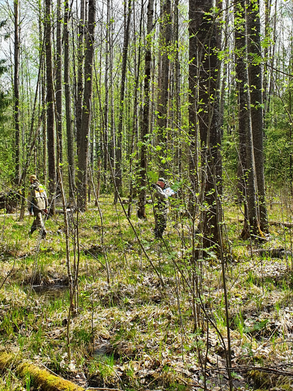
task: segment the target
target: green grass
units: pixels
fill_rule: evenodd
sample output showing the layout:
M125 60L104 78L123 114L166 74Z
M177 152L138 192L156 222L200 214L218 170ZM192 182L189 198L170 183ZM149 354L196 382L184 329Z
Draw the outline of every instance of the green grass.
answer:
M220 261L216 258L193 263L191 256L191 223L186 216L176 222L175 213L171 213L165 236L167 247L161 241L152 241L154 220L151 205L147 206L147 220L139 221L133 211L132 222L147 253L146 257L121 208L112 204L112 198L101 196L100 205L103 216L103 242L100 215L92 207L85 213L79 215L79 239L80 253L77 254L74 229L70 234L70 268L74 275L74 265L79 259L78 311L72 315L68 326L69 297L67 260L62 215L54 216L46 222L48 233L46 239L40 242L38 235L28 238L31 218L27 216L20 223L17 216L0 216L0 227L5 233L0 242L1 281L11 272L0 293L0 332L1 342L5 349L18 352L38 364L47 366L57 373L70 377L71 371L84 374L94 387L120 388L124 390L188 390L191 382L201 381L203 357L208 356L208 371L209 389L218 386L218 365L225 365L223 353L223 339L226 343L226 314ZM284 356L292 357L292 348L288 341L293 328L291 324L292 292L291 259L261 258L250 250L257 250L256 244L239 240L242 225L239 207L226 203L224 237L227 251L231 249L226 269L231 335L232 362L237 376L237 366L276 366ZM280 247L290 249L292 241L292 230L274 224L269 241L261 248ZM269 217L277 221L290 220L289 210L275 203ZM18 387L18 380L7 372L6 379L11 388ZM105 344L110 347L106 354L93 355ZM252 389L248 378L243 377L242 386ZM68 328L71 358L68 357ZM153 265L164 282L163 288ZM28 380L22 386L29 390L30 385ZM261 354L265 343L267 354ZM105 270L108 262L109 277Z

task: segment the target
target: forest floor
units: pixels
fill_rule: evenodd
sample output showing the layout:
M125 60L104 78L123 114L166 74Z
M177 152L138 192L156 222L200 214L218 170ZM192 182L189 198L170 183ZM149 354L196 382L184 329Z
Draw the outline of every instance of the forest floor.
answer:
M242 216L239 207L227 201L224 205L224 222L223 227L225 248L223 261L217 259L211 251L208 259L193 261L191 248L199 243L200 236L192 236L194 224L181 210L171 210L163 242L153 239L154 222L151 203L147 207L147 220L137 220L135 207L129 223L120 204L114 205L112 196L100 196L98 207L91 204L87 212L81 214L69 213L70 237L66 243L64 216L60 212L46 221L47 237L43 241L36 232L32 237L27 236L33 219L28 215L20 222L18 213L0 216L0 368L1 372L0 390L50 390L44 386L39 386L33 373L16 371L16 362L29 362L57 377L69 380L83 389L129 390L289 390L293 388L293 263L292 256L293 234L291 227L292 213L288 199L274 198L269 204L270 234L265 242L255 243L239 239L242 227ZM69 313L70 299L68 283L71 277L78 282L74 302L76 310ZM13 359L5 363L4 354L12 355ZM70 254L65 250L68 243Z

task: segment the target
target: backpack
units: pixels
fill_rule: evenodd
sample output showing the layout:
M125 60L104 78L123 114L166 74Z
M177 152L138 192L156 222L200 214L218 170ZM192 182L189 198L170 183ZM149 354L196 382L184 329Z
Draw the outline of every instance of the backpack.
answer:
M172 197L175 196L176 193L175 192L171 187L167 187L163 189L164 194L168 197Z
M38 208L39 210L43 210L46 209L46 193L44 188L40 185L36 187L33 187L32 190L32 194L33 202L34 206Z

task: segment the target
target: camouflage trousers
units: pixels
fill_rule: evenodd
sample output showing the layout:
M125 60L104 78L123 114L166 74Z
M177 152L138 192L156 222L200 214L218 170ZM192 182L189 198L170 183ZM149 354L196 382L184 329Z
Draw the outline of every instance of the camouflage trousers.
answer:
M155 210L155 228L154 230L155 238L162 238L163 232L165 231L167 224L167 210L163 209L162 210L158 209L159 210Z
M33 223L31 227L31 235L35 230L39 229L41 230L43 238L46 234L46 232L45 227L42 216L42 212L38 210L34 210L34 218L35 216Z

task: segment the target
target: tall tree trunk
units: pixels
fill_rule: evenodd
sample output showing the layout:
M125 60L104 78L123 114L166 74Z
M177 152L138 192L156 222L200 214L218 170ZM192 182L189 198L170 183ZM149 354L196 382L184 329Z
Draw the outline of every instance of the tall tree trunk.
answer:
M86 24L85 17L85 0L80 0L80 16L78 30L78 39L77 62L77 84L75 100L75 120L76 130L77 146L77 150L79 147L82 122L82 110L83 92L84 86L83 82L84 74L84 50L85 22Z
M109 87L109 81L108 83L109 76L109 72L110 50L111 28L111 0L107 0L107 14L106 37L105 63L104 86L105 90L104 107L103 134L104 156L104 180L106 183L107 174L109 146Z
M180 178L182 174L182 152L181 129L181 101L180 97L181 89L180 87L181 83L180 70L179 47L179 0L175 0L174 11L174 38L176 47L175 70L175 127L178 132L176 148L176 159L175 159L179 176Z
M42 73L40 89L40 94L41 98L42 106L44 109L42 117L42 131L41 131L43 140L47 140L48 139L47 134L47 119L46 100L46 94L45 65L45 60L43 65L43 63L41 64L42 68ZM42 145L43 159L43 164L42 168L43 174L43 183L47 183L48 181L48 167L47 163L48 157L47 143L43 142L40 146Z
M149 0L148 4L147 17L147 27L146 46L145 55L144 88L143 111L141 129L141 136L140 159L140 183L139 204L137 213L139 218L146 218L145 208L146 200L147 176L147 140L146 138L149 131L150 91L151 67L152 63L151 46L151 34L153 27L154 0Z
M141 8L139 24L139 33L137 37L135 34L134 41L134 47L138 49L134 52L134 63L135 75L134 88L133 111L133 123L130 140L128 152L128 156L131 156L129 166L130 174L128 214L129 219L131 217L132 205L133 198L136 194L137 190L136 184L137 182L136 178L138 173L136 169L138 158L138 154L137 147L139 131L139 106L138 102L139 98L139 94L141 95L142 88L141 81L141 58L143 49L141 43L144 38L142 33L143 29L144 17L144 4L141 0ZM136 32L136 13L135 2L133 2L133 27Z
M220 153L221 133L219 111L219 64L216 51L220 46L220 38L221 34L218 30L216 15L211 16L210 11L213 6L213 0L205 1L197 1L195 5L191 2L191 16L192 30L190 27L190 45L195 45L189 49L190 51L190 90L192 93L189 98L192 105L189 109L190 127L191 125L190 134L194 136L190 159L194 159L197 138L196 123L198 122L200 135L201 149L201 171L202 179L201 200L206 203L206 207L202 212L200 228L203 235L203 247L208 248L214 246L216 251L218 251L217 247L220 243L219 231L220 227L219 222L220 217L218 213L218 193L221 187L219 185L221 178L217 178L217 174L222 171L219 167L221 164ZM196 184L196 161L190 160L190 174L195 186ZM196 96L196 88L198 88L198 96ZM196 109L196 113L192 110ZM196 101L198 104L196 108Z
M109 49L109 79L110 87L109 85L110 101L110 119L109 123L110 135L110 140L109 145L110 149L109 154L109 160L114 168L116 164L115 152L116 148L115 125L115 120L114 116L115 112L114 105L114 25L111 21L110 28L110 33L109 38L110 42ZM111 10L113 7L113 0L111 0Z
M172 35L171 12L171 0L162 0L162 17L160 39L159 79L158 84L158 94L159 92L158 101L158 142L161 147L159 159L160 159L159 166L159 176L166 176L168 148L167 139L168 117L169 86L169 71L170 67L169 52Z
M207 207L203 209L201 220L201 230L203 234L203 248L208 248L213 247L216 252L219 252L221 248L221 237L220 233L221 225L220 197L222 188L221 183L222 179L221 175L222 169L222 165L220 149L221 145L221 122L219 94L220 88L220 63L217 56L217 52L221 47L221 36L219 28L219 22L215 14L211 15L206 13L212 9L213 1L203 1L196 11L199 11L197 18L197 54L199 74L198 85L199 83L199 100L198 113L202 155L201 159L203 195Z
M196 33L201 22L197 23L197 3L193 0L189 0L189 79L188 111L189 127L189 156L188 154L189 162L189 177L191 184L191 192L189 202L189 208L193 215L195 208L196 203L197 205L198 183L198 137L197 116L196 103L198 96L197 84L198 72L197 64L198 60L198 46Z
M270 47L271 46L267 45L264 48L264 61L263 90L264 112L266 112L267 107L267 103L266 103L269 98L268 93L268 85L269 87L268 79L269 71L268 73L269 53ZM271 25L270 20L272 4L272 0L264 0L265 14L265 21L264 25L265 37L266 42L270 42L271 36Z
M238 187L238 199L240 202L244 201L244 227L241 236L246 237L249 231L248 226L247 190L248 187L247 178L246 139L246 134L248 134L249 122L249 114L247 109L248 103L248 94L247 85L248 87L247 66L245 61L246 55L246 45L245 22L245 0L242 0L235 4L235 15L234 19L235 25L235 48L236 56L235 60L236 66L236 73L238 97L238 123L239 145L238 179L237 189Z
M257 207L257 195L256 176L255 161L253 141L253 137L251 117L251 111L250 94L248 91L247 98L248 124L246 131L246 151L247 173L247 184L248 182L247 191L247 201L248 215L249 229L248 236L259 237L260 233L259 218ZM245 238L245 235L242 236Z
M82 210L86 210L87 204L87 192L88 172L89 150L89 143L90 123L92 111L92 96L93 74L94 50L95 13L96 9L95 0L89 0L88 5L88 19L86 39L86 52L84 72L84 92L82 108L82 115L81 128L78 153L78 207Z
M270 48L270 60L269 64L270 72L270 76L268 84L268 98L265 99L265 113L270 111L270 108L271 96L273 96L273 92L275 84L275 78L273 77L274 71L274 67L276 59L275 56L277 36L277 18L279 3L278 5L278 0L275 0L275 4L273 20L272 27L272 41L273 43Z
M14 0L14 115L15 137L15 183L19 185L20 179L20 134L19 113L19 109L20 111L19 104L19 49L20 45L19 32L19 0Z
M69 54L69 31L68 26L71 9L69 9L69 2L70 1L66 0L64 4L64 28L63 32L64 42L64 77L65 99L66 123L67 148L68 168L69 194L70 199L73 199L75 190L75 162L74 155L75 157L74 146L74 139L72 126L71 103L70 75L69 72L69 63L70 59Z
M56 62L55 60L56 68L56 101L56 128L58 148L58 152L57 158L58 163L62 163L63 160L62 155L63 148L62 147L62 48L61 25L61 0L57 0L57 14L56 49Z
M243 192L245 203L245 217L243 230L241 236L247 239L250 235L257 236L260 234L259 227L259 220L257 211L256 194L255 167L255 160L253 142L251 115L251 108L249 86L248 68L247 61L247 34L246 11L246 0L243 0L235 6L235 22L236 30L235 34L236 50L237 55L236 60L236 67L239 108L239 115L238 119L239 125L239 135L240 167L239 171L240 185Z
M260 33L259 0L254 1L254 3L250 2L247 11L247 25L248 47L249 59L248 57L249 69L249 79L251 106L251 116L253 140L255 162L258 162L255 166L256 170L257 192L257 199L259 211L259 221L261 231L268 232L268 223L265 196L264 164L263 143L263 134L264 130L263 119L263 94L262 65L259 63L262 57L261 48Z
M56 177L55 152L55 140L54 117L54 98L53 89L54 91L53 83L52 60L51 28L51 0L45 0L45 24L46 66L46 85L47 89L46 91L47 119L47 139L48 157L49 191L50 197L52 198L51 203L51 207L50 211L53 215L55 211L55 202L54 198Z
M124 41L123 45L122 66L121 75L120 96L119 119L118 125L117 136L116 154L115 177L116 186L115 191L115 204L117 201L117 190L121 195L122 189L122 165L123 167L122 158L122 150L123 128L123 124L124 102L125 92L126 72L127 58L128 54L129 38L130 25L132 8L131 5L131 0L128 0L128 5L126 10L126 2L125 5L125 19Z

